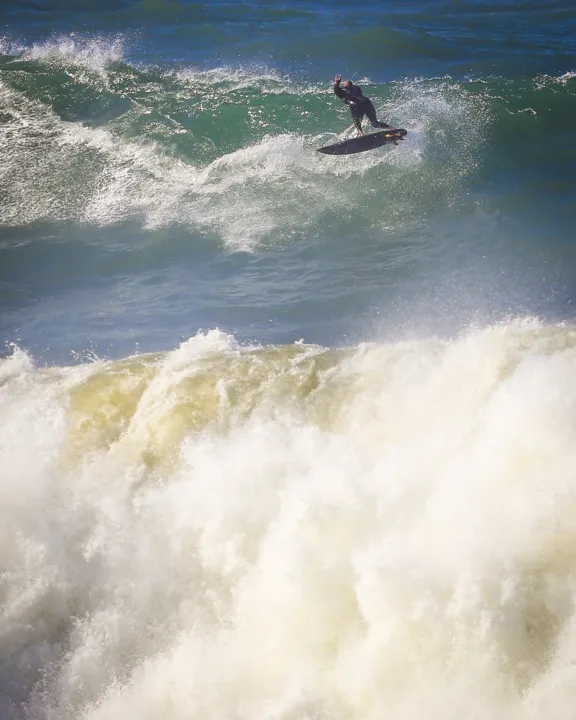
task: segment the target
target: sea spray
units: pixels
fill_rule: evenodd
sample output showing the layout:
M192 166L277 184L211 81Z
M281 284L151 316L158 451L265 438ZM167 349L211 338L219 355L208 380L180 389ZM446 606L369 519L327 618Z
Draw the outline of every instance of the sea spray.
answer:
M338 351L302 345L273 348L243 347L219 332L196 336L171 353L47 370L35 369L21 353L2 362L13 369L4 376L0 425L4 497L2 505L3 688L6 718L34 717L120 718L135 712L140 718L238 715L242 717L419 717L425 696L427 717L570 717L564 702L570 683L567 649L573 634L574 459L576 444L572 421L575 410L576 335L570 327L544 327L536 322L510 324L471 332L455 340L365 346Z

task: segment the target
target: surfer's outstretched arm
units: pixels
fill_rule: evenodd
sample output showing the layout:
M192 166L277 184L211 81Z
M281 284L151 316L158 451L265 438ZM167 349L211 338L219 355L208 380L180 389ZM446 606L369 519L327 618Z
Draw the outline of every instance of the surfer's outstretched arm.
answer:
M335 78L333 86L334 93L347 104L348 104L344 90L340 87L341 77L339 74Z

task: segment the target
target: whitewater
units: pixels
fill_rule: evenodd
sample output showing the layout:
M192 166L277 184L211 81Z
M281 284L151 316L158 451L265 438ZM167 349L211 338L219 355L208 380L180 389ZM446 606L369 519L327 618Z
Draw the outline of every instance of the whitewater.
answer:
M569 329L546 329L534 321L471 332L451 342L418 342L335 351L304 345L272 349L238 346L231 337L215 331L192 338L170 353L63 368L39 368L20 350L2 364L0 417L2 464L1 540L2 592L2 718L310 717L487 718L572 717L574 626L574 504L576 335Z

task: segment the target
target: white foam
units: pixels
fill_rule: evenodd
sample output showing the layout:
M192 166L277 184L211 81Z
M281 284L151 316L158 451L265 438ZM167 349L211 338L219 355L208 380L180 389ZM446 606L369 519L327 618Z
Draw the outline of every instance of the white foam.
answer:
M304 84L300 79L296 79L285 73L280 73L278 70L261 65L254 64L246 66L223 66L206 70L192 67L177 71L175 76L186 86L192 86L197 90L199 86L222 86L220 90L226 92L235 92L248 88L254 88L264 94L292 94L296 95L317 94L326 91L326 85Z
M22 59L49 60L53 62L60 62L69 66L76 66L88 68L97 71L102 71L113 62L119 62L124 59L125 43L123 36L119 35L115 37L103 36L84 36L72 33L71 34L54 38L22 49Z
M576 72L574 71L570 71L561 75L558 79L558 81L565 85L571 80L575 78L576 76Z
M9 37L3 36L5 37L0 37L0 55L19 55L25 50L25 46L20 43Z
M475 331L455 341L363 346L339 359L318 347L286 364L284 393L277 365L267 366L266 351L243 350L222 332L201 335L156 362L157 373L141 394L128 366L96 364L75 370L41 371L24 362L21 375L0 386L0 445L2 473L0 515L3 719L20 718L21 702L32 719L75 717L96 720L174 718L352 718L431 719L572 717L574 699L573 664L576 524L574 510L576 336L571 328L546 328L532 321ZM141 398L119 437L90 444L92 412L102 419L132 390ZM215 362L218 423L181 435L197 402L208 402L201 385L189 384ZM86 396L82 426L73 394L106 368L124 383L113 395ZM154 443L168 451L165 462L148 471L143 459ZM248 352L252 357L251 374L236 370ZM234 415L233 397L252 411Z
M383 155L358 158L320 158L313 147L300 136L289 134L266 137L250 146L223 156L203 168L197 168L172 159L156 155L153 148L118 143L105 131L79 131L71 126L67 136L73 141L74 136L81 133L83 142L113 156L115 160L106 170L101 188L86 208L85 215L90 221L114 222L134 213L142 214L150 228L174 222L183 222L210 232L217 232L232 248L249 250L262 240L277 232L280 237L295 231L301 232L316 221L319 208L324 212L339 207L347 191L326 182L326 178L345 178L363 175L379 165L395 162L418 162L418 157L405 151L399 158Z

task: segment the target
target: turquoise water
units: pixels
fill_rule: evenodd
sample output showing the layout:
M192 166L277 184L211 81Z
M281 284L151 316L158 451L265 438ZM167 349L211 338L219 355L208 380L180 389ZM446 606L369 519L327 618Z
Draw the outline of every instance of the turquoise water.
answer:
M561 3L511 6L498 14L484 4L450 5L410 3L385 12L371 4L359 15L351 5L148 3L87 4L78 14L53 3L13 7L2 44L1 74L2 114L2 340L28 350L41 362L64 363L88 350L109 358L139 351L168 350L200 330L220 327L241 341L284 344L301 339L333 346L408 334L452 333L473 323L527 315L555 321L571 319L573 256L571 237L575 157L571 120L575 107L573 12ZM337 70L360 80L383 118L411 133L404 146L350 158L320 158L314 149L347 134L350 124L346 108L332 95L330 81Z
M574 322L576 148L572 121L576 112L576 12L569 2L414 2L355 6L348 2L203 3L151 0L71 3L31 0L0 7L0 718L8 720L155 718L249 719L572 718L573 708L576 456L576 348ZM315 149L350 135L350 116L330 87L336 72L359 82L383 119L409 132L403 145L347 157L320 156Z

